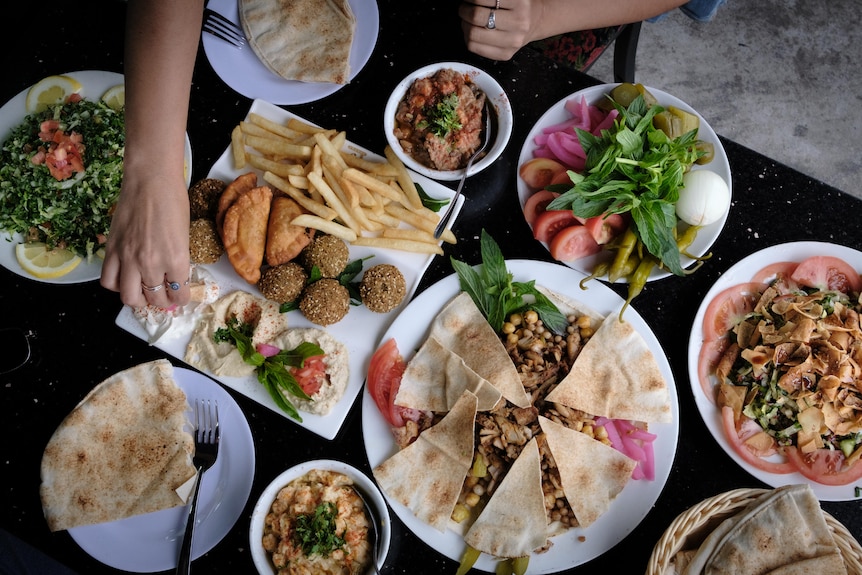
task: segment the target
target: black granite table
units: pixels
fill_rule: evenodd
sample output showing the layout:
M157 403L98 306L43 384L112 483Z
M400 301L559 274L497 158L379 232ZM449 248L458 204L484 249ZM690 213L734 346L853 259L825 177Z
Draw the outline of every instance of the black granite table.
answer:
M656 540L675 516L703 499L734 488L765 486L742 470L716 445L698 414L688 385L687 342L694 315L708 289L722 272L744 256L771 245L796 240L819 240L862 248L862 232L853 215L862 210L862 202L727 139L722 139L731 165L734 197L727 226L713 248L714 257L690 278L673 277L649 283L633 305L654 330L667 355L679 390L680 432L677 455L667 485L645 520L617 547L569 573L643 573ZM121 304L116 294L105 291L95 282L68 286L39 283L0 268L0 327L19 327L30 334L34 357L23 369L0 377L2 528L84 574L117 573L84 553L65 532L50 534L42 516L38 493L41 452L56 426L94 384L121 369L165 355L114 325ZM533 239L520 211L515 187L517 159L527 133L547 108L576 90L598 82L589 76L555 67L527 50L503 64L473 56L464 49L453 2L417 3L391 0L380 2L381 30L370 62L349 85L327 98L288 109L321 125L347 130L349 139L371 150L383 150L382 112L388 93L404 75L425 64L456 59L482 67L499 81L511 99L516 121L510 145L494 165L468 181L466 204L454 228L459 243L433 262L420 284L420 291L452 272L447 256L478 264L478 233L484 226L501 245L506 257L551 261L545 249ZM6 32L0 40L0 101L5 101L46 75L88 69L123 72L123 1L35 4L14 2L5 9ZM368 471L362 435L360 406L355 404L341 432L332 442L319 438L239 394L232 393L248 419L254 437L257 460L254 485L244 512L226 538L193 564L196 573L254 573L248 542L249 515L256 499L268 481L293 464L316 458L342 459ZM230 130L246 114L251 101L228 88L215 74L201 50L195 72L188 130L193 148L193 179L202 178L228 144ZM431 549L409 532L393 513L393 540L385 573L454 573L457 564ZM857 501L822 504L857 537L862 537L862 511ZM710 110L698 110L708 119Z

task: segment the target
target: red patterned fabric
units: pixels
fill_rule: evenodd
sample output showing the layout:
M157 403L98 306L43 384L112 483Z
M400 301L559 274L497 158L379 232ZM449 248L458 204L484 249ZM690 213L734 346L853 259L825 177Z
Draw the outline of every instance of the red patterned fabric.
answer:
M615 39L623 27L613 27L572 32L531 43L530 47L537 50L547 57L559 64L569 66L581 71L586 71L599 58Z

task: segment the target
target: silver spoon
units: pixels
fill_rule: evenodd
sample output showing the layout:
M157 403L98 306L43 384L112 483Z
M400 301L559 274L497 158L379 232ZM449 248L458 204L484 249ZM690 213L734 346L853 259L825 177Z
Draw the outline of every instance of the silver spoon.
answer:
M491 122L489 105L486 98L483 108L483 114L484 132L482 141L479 147L469 159L462 173L461 178L455 193L446 211L434 230L434 238L439 239L445 229L447 224L453 213L466 179L467 175L475 160L484 155L484 153L491 139Z
M372 556L372 566L376 574L380 575L378 564L380 537L381 528L379 524L379 518L377 514L372 508L360 489L353 485L350 486L363 503L367 515L372 526L373 536L373 541L371 542Z

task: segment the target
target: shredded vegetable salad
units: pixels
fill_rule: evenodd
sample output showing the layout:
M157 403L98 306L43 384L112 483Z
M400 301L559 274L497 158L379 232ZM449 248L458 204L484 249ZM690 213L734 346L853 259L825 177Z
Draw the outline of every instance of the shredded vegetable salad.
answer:
M110 225L110 214L119 193L122 180L125 137L123 112L112 109L105 102L81 100L50 107L43 112L29 115L13 130L0 149L0 228L12 234L21 233L29 241L42 241L53 247L64 247L89 260L106 238ZM44 158L45 152L62 140L66 144L70 138L77 143L83 166L62 179L58 179L56 172ZM44 140L47 127L54 139Z

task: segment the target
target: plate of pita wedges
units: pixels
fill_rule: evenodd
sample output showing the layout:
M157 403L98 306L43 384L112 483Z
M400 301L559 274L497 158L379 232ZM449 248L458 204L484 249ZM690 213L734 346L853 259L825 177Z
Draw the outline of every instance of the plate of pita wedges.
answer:
M379 30L379 11L375 0L213 0L207 6L243 28L248 44L239 49L224 41L209 34L202 34L203 47L210 64L222 80L237 92L251 99L262 99L280 105L300 104L315 101L334 93L355 77L368 61L375 46Z
M678 399L672 371L657 339L641 316L631 309L622 322L618 316L624 300L603 284L592 284L584 291L577 286L584 274L553 263L510 259L505 265L514 282L532 282L569 318L577 317L578 338L570 332L568 350L578 349L566 371L550 377L518 373L513 355L460 285L458 275L449 276L417 296L398 316L382 339L381 348L394 340L406 364L394 402L406 410L433 416L429 427L417 416L422 432L405 442L402 428L393 428L380 412L370 391L363 396L363 429L366 449L375 479L398 517L425 543L457 562L469 551L480 551L474 567L492 573L500 562L529 557L529 573L553 573L584 564L620 543L644 518L656 502L670 473L678 440ZM640 447L651 452L652 469L646 470L604 437L603 429L622 429L621 425L651 440ZM470 503L470 491L480 494L478 503ZM489 444L498 449L496 457L486 448ZM463 513L463 500L474 506ZM554 505L544 503L551 492Z
M108 566L132 572L148 573L176 568L195 475L192 459L194 450L190 406L197 398L217 401L222 430L219 457L202 481L192 551L194 559L213 548L228 532L240 516L250 493L255 463L253 440L246 418L233 398L214 381L196 372L182 368L174 368L168 360L160 359L120 371L96 385L59 425L42 454L40 497L50 531L66 530L84 551Z

